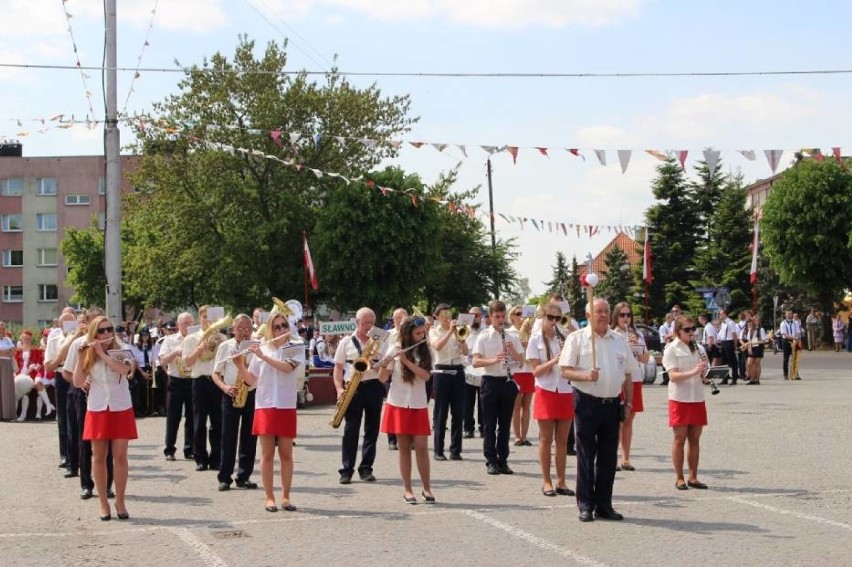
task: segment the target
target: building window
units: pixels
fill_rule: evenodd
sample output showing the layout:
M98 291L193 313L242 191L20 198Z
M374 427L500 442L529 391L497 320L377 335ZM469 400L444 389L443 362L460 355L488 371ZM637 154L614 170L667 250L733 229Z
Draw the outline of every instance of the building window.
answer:
M51 328L53 325L53 320L39 319L37 324L40 329Z
M42 302L54 302L58 301L58 286L54 284L39 284L38 289L38 297L37 301Z
M22 231L22 214L3 214L2 217L2 232L18 232Z
M19 250L3 249L3 267L23 267L23 250Z
M24 195L23 194L24 183L22 178L14 178L10 179L0 180L0 195L8 197L15 197Z
M57 230L57 218L55 213L39 213L36 215L37 225L37 231L44 231L48 232Z
M90 205L91 200L89 195L66 195L65 200L65 204L69 206Z
M37 266L56 266L58 262L57 261L57 248L38 248L37 251Z
M37 178L37 195L42 196L55 196L57 193L57 178Z
M23 302L23 286L3 286L3 303L19 303Z
M106 185L104 176L99 178L98 187L98 195L106 195Z

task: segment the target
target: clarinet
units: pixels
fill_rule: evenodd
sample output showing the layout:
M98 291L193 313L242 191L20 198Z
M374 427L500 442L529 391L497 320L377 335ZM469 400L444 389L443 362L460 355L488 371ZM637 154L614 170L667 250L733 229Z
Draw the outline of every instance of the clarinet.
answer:
M697 344L695 340L691 340L691 346L696 349L701 359L707 366L708 370L705 370L702 376L702 381L706 377L709 372L710 364L706 352L702 346ZM717 386L714 380L712 378L708 381L711 389L711 395L717 395L720 391Z
M511 368L515 366L515 362L511 360L508 348L506 344L506 338L504 329L504 325L501 325L500 330L501 339L503 346L503 352L505 357L503 363L503 368L508 375Z

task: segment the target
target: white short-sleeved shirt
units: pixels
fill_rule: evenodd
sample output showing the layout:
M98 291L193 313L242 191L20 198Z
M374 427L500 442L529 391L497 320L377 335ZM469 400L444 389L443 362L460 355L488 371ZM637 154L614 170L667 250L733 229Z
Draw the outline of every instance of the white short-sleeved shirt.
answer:
M699 350L691 351L688 345L678 339L676 339L665 348L663 355L663 364L666 369L681 372L687 372L692 370L700 360ZM670 380L668 386L668 399L683 402L701 402L705 400L704 387L701 375L695 375L683 381L677 382Z
M734 340L738 334L738 325L729 318L724 321L720 322L720 325L718 335L719 340L722 341Z
M120 375L113 370L101 359L97 359L88 372L90 383L87 399L87 411L103 411L107 410L115 412L131 409L132 403L127 375Z
M236 384L237 372L236 366L232 358L239 350L239 346L235 338L231 338L224 342L218 347L215 359L213 372L219 374L226 385L233 386ZM250 354L246 354L246 363L250 366L255 357ZM249 386L249 391L256 389L256 385Z
M359 358L361 354L353 341L354 335L348 335L342 339L335 353L335 363L343 364L344 368L344 382L350 381L354 371L352 363L355 359ZM371 368L361 377L361 381L378 379L378 370ZM366 344L357 339L361 347L361 353L366 346ZM383 351L383 345L381 345L373 352L380 353Z
M80 353L80 348L87 340L87 335L83 335L73 340L69 348L62 370L69 373L73 376ZM73 383L73 377L72 379L72 385Z
M715 326L712 322L708 322L703 328L702 343L710 345L711 343L710 339L712 339L712 344L715 344L718 340L718 332Z
M603 337L595 336L596 364L600 374L597 382L577 382L571 383L575 389L590 395L603 398L617 397L621 393L626 374L632 376L632 371L637 364L624 339L609 328ZM570 367L576 370L589 371L595 366L592 355L592 328L588 326L569 335L560 357L559 367Z
M472 366L472 360L473 352L477 338L481 332L480 328L475 330L471 329L470 335L467 339L468 353L465 372L473 376L480 376L484 375L484 368L476 368Z
M51 335L46 346L44 358L45 363L52 361L59 353L66 340L70 340L70 334L68 338L60 331L58 334L51 332ZM57 372L61 371L63 364L59 364L56 370Z
M278 349L262 346L261 349L265 356L279 360L289 357L300 364L290 372L276 369L258 357L253 357L248 369L251 374L257 377L255 407L259 409L265 408L292 409L297 408L297 387L299 372L304 373L304 349L287 349L286 355L282 355L283 349Z
M666 337L672 333L673 329L673 325L667 323L663 323L658 329L661 341L665 344L666 342Z
M451 330L444 330L440 325L429 329L429 342L433 357L433 364L452 365L461 365L463 357L460 352L459 341L456 339ZM448 332L451 336L447 340L443 348L439 350L434 348L433 344L441 340Z
M406 383L402 378L403 364L400 360L395 358L389 365L392 365L391 382L387 398L387 403L395 407L411 409L415 409L426 408L428 404L425 381L415 377L412 383ZM400 347L396 346L389 349L388 354L394 355ZM415 352L414 356L415 362L419 362L419 358Z
M492 358L504 350L504 343L500 331L495 330L492 325L487 328L480 331L474 346L473 355L479 355L484 358ZM507 376L507 372L503 362L484 367L483 375L492 376ZM506 333L505 340L512 342L516 352L523 354L523 348L517 336Z
M203 376L211 376L212 374L215 362L215 357L203 362L202 358L203 354L196 359L196 363L192 365L191 378L197 378ZM203 335L203 331L199 330L197 332L187 336L183 344L183 353L187 356L195 350L202 339Z
M187 337L183 336L178 332L166 337L161 346L159 353L160 358L166 357L172 352L183 346L184 342ZM189 352L183 349L182 355L172 359L167 368L167 374L170 376L183 377L186 372L181 373L179 367L183 360L182 356L184 354Z
M550 341L551 357L548 359L545 343L546 339L541 332L533 332L527 347L526 353L526 359L531 360L538 360L540 364L546 362L561 353L559 343L555 336ZM558 364L552 367L548 373L535 377L535 383L539 388L553 392L564 393L569 393L573 392L571 383L566 379L561 376L560 370Z
M644 376L644 365L638 359L640 353L634 352L632 346L629 341L628 332L617 328L612 330L618 335L623 337L627 343L629 351L633 354L637 364L637 366L633 371L631 375L632 382L643 382ZM641 346L643 351L648 349L644 339L640 333L634 330L634 334L637 340L637 344Z

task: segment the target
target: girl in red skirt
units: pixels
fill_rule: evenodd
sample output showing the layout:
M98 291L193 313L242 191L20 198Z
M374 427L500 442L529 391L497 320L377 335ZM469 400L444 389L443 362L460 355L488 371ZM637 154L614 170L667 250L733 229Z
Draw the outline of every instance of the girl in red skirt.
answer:
M266 501L266 510L270 512L278 511L274 495L274 458L276 441L278 446L282 487L281 510L296 511L296 506L289 501L294 467L293 460L293 442L296 436L297 424L297 376L304 373L305 351L303 342L290 342L291 335L289 321L281 314L275 314L267 323L263 346L250 346L253 357L247 370L242 356L234 360L237 370L247 385L257 385L252 433L259 437L261 452L260 466Z
M428 504L436 502L430 486L430 466L427 443L430 432L426 386L432 365L431 353L426 339L427 323L424 317L408 317L403 320L399 337L401 342L388 348L389 363L380 370L379 379L385 382L392 377L381 424L381 432L396 435L399 452L399 467L404 489L404 503L416 504L417 500L413 493L411 473L412 464L411 449L415 452L418 470L423 487L422 496Z
M113 325L107 317L101 316L94 319L88 326L87 337L73 371L73 381L75 386L87 392L87 411L84 424L83 439L92 441L92 470L99 500L100 519L104 521L112 519L108 499L106 459L108 450L111 446L113 459L115 492L115 506L118 519L123 520L130 518L125 503L125 497L128 474L128 440L138 438L128 380L134 369L132 359L123 360L111 357L108 351L126 347L115 338Z
M558 364L565 337L557 327L562 315L561 307L552 303L545 308L540 330L532 333L526 351L526 358L535 376L535 399L533 414L539 426L539 457L543 478L542 494L549 497L560 495L573 496L574 492L567 487L565 476L567 456L567 442L574 415L573 390L569 381L561 377ZM554 489L551 477L551 447L555 438L556 445L556 469L557 483Z
M522 365L512 370L512 377L518 387L518 391L513 408L512 423L515 439L514 446L531 446L532 444L527 438L531 415L531 408L535 386L533 371L529 363L525 362ZM534 322L532 318L526 319L522 316L523 306L519 305L512 308L509 314L511 325L506 327L505 331L506 335L517 335L523 348L527 348Z
M643 412L642 384L644 375L644 365L650 360L650 354L646 347L644 339L634 326L631 306L625 302L619 302L612 311L611 327L613 332L624 337L627 341L631 351L639 364L638 369L633 372L632 379L632 385L633 393L630 410L626 414L626 418L620 425L620 441L622 452L622 461L619 468L625 471L634 471L635 467L630 462L630 452L632 444L633 430L633 424L636 413Z
M663 355L663 365L669 373L668 397L669 413L669 424L673 429L674 437L672 449L672 458L676 476L676 489L686 491L689 487L706 490L707 485L699 481L697 474L700 450L699 442L703 427L707 424L703 377L707 369L706 354L702 357L694 338L696 327L694 320L689 315L681 315L675 320L674 327L675 339L667 345ZM685 482L683 477L684 445L688 442L687 460L689 475Z

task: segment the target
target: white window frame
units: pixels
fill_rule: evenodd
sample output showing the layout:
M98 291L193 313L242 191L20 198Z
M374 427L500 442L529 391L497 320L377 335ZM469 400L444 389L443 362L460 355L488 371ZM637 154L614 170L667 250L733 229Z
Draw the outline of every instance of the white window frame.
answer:
M39 303L43 303L58 302L58 284L38 284L38 295L37 300ZM46 299L48 288L55 288L55 296L57 297L51 298L47 298Z
M3 249L2 262L3 267L14 268L19 268L23 267L23 250L9 249ZM20 252L21 260L21 264L16 264L12 263L12 254L15 252Z
M24 182L23 178L9 178L7 179L0 180L0 196L7 197L19 197L23 195L24 187ZM11 187L11 182L15 181L20 181L20 188L15 190L15 192L12 192Z
M36 178L36 194L39 196L56 196L58 192L58 180L55 178Z
M84 194L78 195L65 195L65 205L70 206L87 206L91 204L91 196Z
M36 226L38 232L57 232L57 215L54 213L36 213ZM45 219L50 218L51 216L53 219L53 228L44 228L45 223Z
M42 267L54 267L58 265L58 248L38 248L37 251L37 266ZM45 261L45 256L48 251L52 251L54 256L52 264Z
M19 213L10 213L8 214L3 214L1 218L2 220L2 232L23 232L23 215ZM14 216L18 218L18 228L11 228L11 220Z
M23 286L3 285L3 303L23 303ZM15 289L19 289L21 293L13 295L11 291Z

